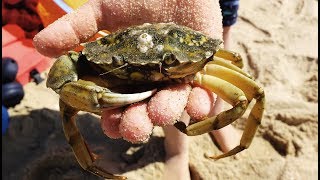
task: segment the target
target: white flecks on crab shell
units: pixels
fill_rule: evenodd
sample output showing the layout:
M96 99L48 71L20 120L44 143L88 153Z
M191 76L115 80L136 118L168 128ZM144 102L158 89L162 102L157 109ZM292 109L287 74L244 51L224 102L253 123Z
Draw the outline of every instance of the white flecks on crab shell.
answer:
M148 51L149 47L143 45L141 46L138 45L138 48L141 53L146 53Z
M205 57L208 58L212 55L212 52L208 51L206 52L205 53Z
M141 143L147 141L152 133L153 125L151 121L148 116L147 109L147 103L143 102L139 102L131 105L124 111L119 127L120 133L122 135L123 139L133 143Z
M169 33L169 29L160 29L159 32L159 34L167 35Z
M188 99L189 94L192 88L189 84L177 84L179 85L174 85L166 88L156 93L153 97L149 102L148 105L148 109L149 117L154 125L161 126L172 125L177 121L179 120L186 106Z
M154 44L152 40L152 36L147 33L143 33L138 37L137 41L138 39L138 43L137 47L141 53L146 53L148 50L154 46Z
M164 47L164 46L160 44L161 45L157 45L155 48L158 52L162 52Z
M135 34L141 33L141 30L133 30L131 31L130 32L130 36L137 35Z
M141 25L138 27L142 28L153 25L150 23L145 23Z

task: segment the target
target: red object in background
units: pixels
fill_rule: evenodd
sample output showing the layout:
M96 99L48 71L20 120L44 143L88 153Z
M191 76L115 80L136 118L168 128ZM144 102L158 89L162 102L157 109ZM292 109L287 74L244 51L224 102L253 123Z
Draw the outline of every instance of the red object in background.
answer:
M32 39L36 33L37 34L42 28L43 30L43 25L37 11L38 0L5 0L3 1L2 2L2 26L9 24L16 24L22 28L25 32L25 36L28 38Z
M9 24L2 27L2 57L11 57L17 62L18 66L18 71L17 75L16 80L23 85L25 85L33 79L30 75L30 71L36 70L40 73L47 69L52 65L54 60L50 58L44 56L37 52L32 43L32 39L25 39L25 32L17 25L13 24Z

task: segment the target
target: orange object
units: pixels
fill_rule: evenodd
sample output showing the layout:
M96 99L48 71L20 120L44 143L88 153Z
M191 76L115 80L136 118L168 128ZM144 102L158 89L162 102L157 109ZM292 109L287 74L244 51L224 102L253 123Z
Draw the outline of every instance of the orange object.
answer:
M84 4L88 0L55 0L57 1L51 0L39 0L37 7L37 10L40 17L43 23L44 27L46 27L53 22L67 13L68 13L66 9L73 10L79 7Z
M75 9L81 6L89 0L63 0L67 5L73 9Z
M44 26L45 27L46 27L53 22L59 18L66 14L67 13L52 0L39 0L37 7L38 14L41 19Z
M33 70L37 70L38 72L42 72L50 67L53 63L53 59L44 56L37 52L32 43L32 39L26 39L24 35L24 31L17 25L13 24L9 24L2 27L2 58L6 57L10 57L16 61L18 65L18 70L16 80L23 85L27 84L32 78L29 73Z

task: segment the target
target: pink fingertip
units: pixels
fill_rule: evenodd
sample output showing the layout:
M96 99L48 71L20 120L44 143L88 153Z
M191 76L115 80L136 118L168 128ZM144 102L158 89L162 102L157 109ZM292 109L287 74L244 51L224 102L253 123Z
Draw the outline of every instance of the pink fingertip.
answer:
M66 21L59 20L50 25L46 28L41 31L35 36L33 40L33 44L37 51L46 56L53 57L57 57L71 49L75 48L80 42L79 39L75 33L70 23Z
M191 86L187 84L178 84L180 85L176 85L168 87L156 93L151 99L148 104L148 108L149 116L153 124L159 126L163 126L172 125L177 121L179 120L185 107L187 103L189 94L191 90Z
M186 108L187 111L190 116L193 120L199 121L206 117L210 116L213 110L213 109L215 98L212 92L201 87L194 87L191 92L189 96L188 102Z
M123 110L122 108L118 108L116 109L109 110L107 111L103 111L101 119L101 127L103 130L104 134L105 134L109 137L115 139L121 138L122 136L119 131L119 126Z
M153 129L153 125L151 121L148 116L147 109L147 104L144 102L139 102L141 103L136 103L129 106L125 111L120 122L119 129L123 139L133 143L139 143L146 142L149 138L151 134Z

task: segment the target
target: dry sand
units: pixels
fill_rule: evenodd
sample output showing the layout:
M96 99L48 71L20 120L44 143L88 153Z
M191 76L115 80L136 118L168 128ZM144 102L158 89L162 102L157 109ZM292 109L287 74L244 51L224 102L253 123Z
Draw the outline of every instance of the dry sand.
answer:
M285 180L304 179L318 179L318 55L318 1L312 0L275 0L269 1L259 0L255 1L241 0L238 21L232 32L233 40L232 49L241 53L245 62L245 70L251 73L264 88L266 93L266 110L262 124L250 148L235 157L226 158L218 161L211 161L204 158L203 153L216 154L221 153L217 147L211 141L209 135L190 137L190 161L195 165L204 179L281 179ZM58 107L58 96L52 91L46 88L44 82L39 85L31 83L25 86L25 97L21 103L9 111L11 118L9 131L2 139L2 178L7 179L99 179L83 171L77 164L69 146L66 142L61 128ZM103 134L99 124L99 118L90 114L84 113L79 116L79 124L92 149L99 154L103 154L104 158L103 162L113 173L120 173L132 179L138 180L161 179L164 167L163 133L161 128L156 128L150 141L143 145L133 145L122 140L110 140ZM240 132L244 126L246 113L244 117L233 124Z

